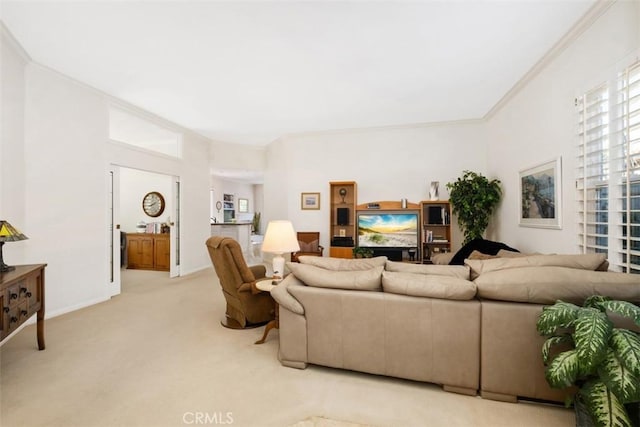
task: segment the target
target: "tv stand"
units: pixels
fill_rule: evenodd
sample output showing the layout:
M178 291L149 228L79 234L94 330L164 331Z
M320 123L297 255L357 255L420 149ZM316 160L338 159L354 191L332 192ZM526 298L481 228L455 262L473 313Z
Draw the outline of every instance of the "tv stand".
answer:
M398 248L399 249L389 248L383 249L373 249L373 256L376 257L381 256L385 256L391 261L403 261L403 250Z

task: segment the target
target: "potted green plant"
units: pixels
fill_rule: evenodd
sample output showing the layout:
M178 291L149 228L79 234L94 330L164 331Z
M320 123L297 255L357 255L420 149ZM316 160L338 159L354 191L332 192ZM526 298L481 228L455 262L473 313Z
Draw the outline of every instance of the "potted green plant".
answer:
M259 234L260 230L261 214L260 212L255 212L252 221L252 232L255 234Z
M352 251L354 259L355 258L372 258L373 256L373 249L361 247L355 246Z
M537 330L542 335L548 337L542 348L542 355L545 366L545 378L552 388L564 388L576 385L577 392L567 400L567 406L574 402L576 409L576 420L582 420L582 407L588 413L591 420L596 426L633 426L632 419L637 423L637 402L640 402L640 334L631 330L615 327L609 314L614 314L631 320L640 327L640 308L631 303L597 295L588 298L582 307L558 300L554 305L543 308L537 322ZM630 408L633 408L633 414L630 418Z
M477 238L482 238L484 232L488 226L491 217L500 201L502 195L502 191L500 185L500 181L496 179L490 180L481 174L465 170L462 177L460 177L454 182L447 183L446 186L450 194L449 199L453 212L457 217L458 223L463 232L465 239L463 245Z

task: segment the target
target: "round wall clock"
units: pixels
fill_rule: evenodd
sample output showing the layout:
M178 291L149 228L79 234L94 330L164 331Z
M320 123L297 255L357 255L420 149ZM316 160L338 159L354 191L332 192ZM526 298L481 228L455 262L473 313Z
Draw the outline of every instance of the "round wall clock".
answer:
M150 217L156 217L160 216L163 212L165 208L165 201L163 197L159 192L154 191L146 194L143 199L142 202L143 211Z

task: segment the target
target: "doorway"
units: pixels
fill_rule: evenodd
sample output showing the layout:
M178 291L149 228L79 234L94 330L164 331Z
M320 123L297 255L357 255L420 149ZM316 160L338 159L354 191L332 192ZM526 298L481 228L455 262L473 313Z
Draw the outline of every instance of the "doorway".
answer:
M144 264L141 268L146 271L165 274L172 278L180 275L180 180L178 176L112 164L108 173L109 189L109 224L110 236L108 281L111 296L119 294L122 288L122 281L127 279L121 273L129 267L128 252L128 245L135 240L139 241L144 237ZM154 211L144 210L144 200L151 193L159 195L162 202L162 209ZM154 253L154 248L149 248L149 241L153 246L157 238L159 250Z

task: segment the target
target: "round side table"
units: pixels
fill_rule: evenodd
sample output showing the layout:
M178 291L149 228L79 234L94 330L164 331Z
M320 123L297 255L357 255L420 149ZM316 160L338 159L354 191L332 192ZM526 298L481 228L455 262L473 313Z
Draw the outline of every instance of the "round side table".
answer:
M260 344L264 343L271 329L279 329L279 306L277 302L275 302L275 318L267 323L265 329L263 336L260 340L256 341L255 344ZM256 281L255 286L258 290L265 292L269 292L276 287L279 282L271 278L267 278Z

